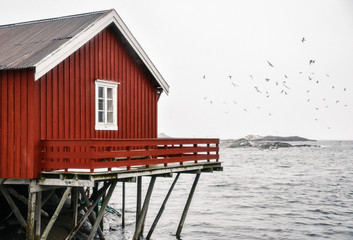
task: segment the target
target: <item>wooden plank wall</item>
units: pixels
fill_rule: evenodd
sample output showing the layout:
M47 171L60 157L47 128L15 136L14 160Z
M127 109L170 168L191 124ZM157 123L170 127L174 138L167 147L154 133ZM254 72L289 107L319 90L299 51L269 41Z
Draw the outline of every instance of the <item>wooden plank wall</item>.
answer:
M34 161L35 147L35 138L38 139L39 135L36 130L36 112L39 113L35 108L33 95L34 87L34 74L33 70L19 70L15 71L0 71L0 100L1 98L0 110L0 178L33 178L39 166L38 161Z
M69 57L45 75L39 80L40 86L40 121L41 125L40 132L41 139L88 139L92 138L109 139L152 138L157 137L157 95L154 83L146 70L139 64L113 30L108 27ZM95 79L109 80L119 82L118 91L118 131L95 131Z
M133 56L124 43L112 29L107 28L37 81L34 81L34 70L0 71L0 97L1 101L0 108L0 178L32 178L39 177L40 169L40 139L89 139L93 138L110 139L157 138L157 103L158 99L155 84L147 70ZM95 79L109 80L119 82L118 91L118 131L95 131Z

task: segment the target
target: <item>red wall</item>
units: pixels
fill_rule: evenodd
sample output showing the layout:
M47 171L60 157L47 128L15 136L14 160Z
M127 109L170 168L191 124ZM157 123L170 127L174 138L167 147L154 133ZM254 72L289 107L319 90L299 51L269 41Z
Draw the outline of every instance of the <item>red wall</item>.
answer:
M39 168L38 161L34 161L34 156L38 154L40 148L38 140L39 136L38 114L38 110L35 105L34 90L34 70L18 70L16 71L0 71L0 100L1 98L0 110L0 178L33 178L36 174Z
M144 69L143 65L139 65L113 31L108 28L102 32L40 79L40 107L41 139L72 139L105 138L121 139L126 138L152 138L157 137L157 94L152 80L149 79L149 75ZM118 131L95 131L95 79L110 80L119 82L118 91Z
M136 59L124 42L112 29L107 28L37 81L34 81L34 70L0 71L0 93L1 105L0 132L1 136L0 143L1 148L0 171L0 178L28 178L39 177L39 161L40 139L81 139L98 138L117 139L140 138L157 138L157 102L158 98L154 80L143 64ZM118 91L118 131L95 131L95 79L109 80L119 82Z

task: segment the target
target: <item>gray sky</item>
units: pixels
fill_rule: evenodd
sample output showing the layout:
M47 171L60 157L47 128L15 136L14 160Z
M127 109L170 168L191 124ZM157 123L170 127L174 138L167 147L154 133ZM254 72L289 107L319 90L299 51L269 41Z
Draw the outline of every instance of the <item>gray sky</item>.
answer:
M1 5L0 12L0 24L4 24L55 17L114 8L124 21L171 87L169 96L162 95L159 102L159 131L174 137L204 137L237 138L248 134L271 135L296 135L317 139L353 139L353 0L297 0L293 1L277 0L207 0L179 1L154 0L68 1L13 0ZM316 62L309 65L311 59Z

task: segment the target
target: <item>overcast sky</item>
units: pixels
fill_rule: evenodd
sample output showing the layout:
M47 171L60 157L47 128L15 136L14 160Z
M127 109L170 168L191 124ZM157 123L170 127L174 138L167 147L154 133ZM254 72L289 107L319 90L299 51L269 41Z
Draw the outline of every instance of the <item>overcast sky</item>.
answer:
M316 139L353 139L353 1L349 0L227 0L181 0L175 1L155 0L69 1L26 1L12 0L2 4L0 11L0 24L4 24L55 17L114 8L121 17L170 86L170 96L163 94L159 102L159 131L174 137L205 137L238 138L249 134L268 135L296 135Z

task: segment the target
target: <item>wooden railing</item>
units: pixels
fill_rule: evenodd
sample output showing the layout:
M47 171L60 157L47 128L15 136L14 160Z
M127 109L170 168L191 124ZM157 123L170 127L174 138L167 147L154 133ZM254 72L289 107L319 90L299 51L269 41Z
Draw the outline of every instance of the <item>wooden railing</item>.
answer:
M219 139L179 139L170 138L166 139L136 139L114 140L104 140L100 139L88 140L41 140L42 151L41 156L41 165L42 171L46 171L76 169L86 169L93 173L97 169L104 169L110 171L114 168L126 167L128 171L133 166L144 166L148 168L151 165L159 164L166 167L170 163L178 163L181 165L185 162L193 161L195 163L214 160L218 162L219 156Z

